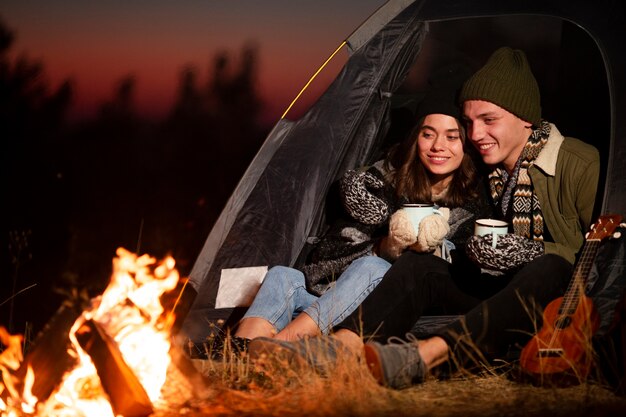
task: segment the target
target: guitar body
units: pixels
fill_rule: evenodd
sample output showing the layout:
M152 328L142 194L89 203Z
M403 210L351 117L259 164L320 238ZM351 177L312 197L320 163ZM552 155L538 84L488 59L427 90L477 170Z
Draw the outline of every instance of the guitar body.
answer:
M539 332L530 340L522 350L519 363L523 376L528 377L536 384L569 385L584 381L590 373L594 360L594 351L591 339L600 326L600 319L591 299L585 295L585 284L601 242L605 239L610 238L622 220L622 215L605 215L600 217L587 234L570 284L563 297L558 298L547 305L543 314L543 325Z
M585 296L581 296L573 314L568 315L558 314L563 302L563 297L553 300L544 311L542 328L527 344L521 352L520 365L525 374L535 382L541 384L571 385L585 380L589 373L593 364L593 356L592 337L599 327L600 319L591 299Z

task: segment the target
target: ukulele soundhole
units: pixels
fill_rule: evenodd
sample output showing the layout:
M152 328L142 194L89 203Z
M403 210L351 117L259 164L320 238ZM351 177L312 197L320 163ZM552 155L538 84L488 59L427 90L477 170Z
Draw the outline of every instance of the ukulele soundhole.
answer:
M555 328L561 330L567 328L571 323L571 317L569 316L561 316L556 320L555 324Z

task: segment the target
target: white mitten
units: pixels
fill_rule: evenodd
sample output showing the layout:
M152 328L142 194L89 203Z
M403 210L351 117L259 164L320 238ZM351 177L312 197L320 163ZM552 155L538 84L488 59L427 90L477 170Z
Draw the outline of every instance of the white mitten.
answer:
M446 207L439 207L438 210L447 222L449 221L450 217L450 209Z
M450 229L447 219L443 216L438 214L433 214L423 218L419 225L419 232L417 238L417 244L412 247L412 249L421 252L431 252L441 246L445 237Z
M387 250L389 255L395 259L408 247L417 242L417 237L411 221L404 210L399 210L391 215L389 226L389 233L387 241Z

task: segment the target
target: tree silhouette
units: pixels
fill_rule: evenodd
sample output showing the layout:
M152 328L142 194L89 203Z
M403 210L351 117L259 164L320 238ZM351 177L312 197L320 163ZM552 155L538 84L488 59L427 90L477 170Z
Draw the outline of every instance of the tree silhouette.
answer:
M65 279L70 285L84 287L98 292L109 282L110 260L118 246L149 253L155 256L173 255L182 274L188 273L212 225L232 190L260 144L266 132L257 123L261 103L255 88L256 66L256 50L246 46L238 63L224 51L215 56L215 67L223 66L203 83L193 67L185 67L180 74L177 98L166 120L157 123L141 120L134 108L135 78L129 76L120 80L111 100L102 105L98 118L83 125L73 133L66 147L71 159L71 178L73 200L69 225L71 236Z
M105 125L117 125L121 124L126 126L117 127L117 129L124 130L130 127L127 125L132 123L136 117L136 112L134 106L134 100L136 80L134 76L130 75L121 79L118 84L115 94L112 100L103 104L100 109L100 121Z
M10 303L2 304L0 312L2 319L10 329L20 330L24 325L24 320L33 321L37 319L36 315L49 313L48 306L54 305L54 295L50 293L54 277L60 274L67 239L66 226L66 185L63 180L63 160L59 140L66 132L65 120L72 96L72 84L69 80L62 83L58 89L52 92L46 82L43 64L22 55L12 60L9 55L15 37L4 23L0 20L0 135L3 139L2 166L5 189L4 202L6 227L3 237L4 247L10 249L3 252L3 276L13 278L13 285L2 284L0 301L10 299ZM42 306L32 301L45 298L51 302ZM33 304L38 307L35 312L32 308ZM20 293L25 288L31 289Z
M137 78L132 75L122 77L95 118L69 124L67 117L74 90L71 80L64 81L55 89L51 89L42 63L23 56L10 60L9 52L14 40L14 34L0 21L0 134L3 139L3 175L7 185L5 195L9 212L5 237L4 276L16 276L15 292L32 284L37 285L14 298L15 315L11 315L15 323L32 322L35 331L42 327L64 298L63 292L78 287L96 296L110 281L111 261L118 246L159 257L172 254L182 275L188 274L218 214L267 133L257 122L262 103L256 90L258 51L253 45L244 45L238 57L223 50L213 57L205 80L189 65L181 71L176 101L165 120L149 120L139 117L135 99ZM0 324L7 323L9 303L0 306ZM2 301L9 298L13 285L2 284Z
M167 166L176 177L155 175L162 189L170 190L169 195L176 201L184 202L183 222L179 223L182 248L192 248L177 253L180 261L190 268L218 214L267 133L257 122L261 103L256 87L257 65L257 49L247 45L242 49L239 61L226 51L220 51L214 56L207 80L203 83L195 69L190 66L181 71L178 98L167 121L159 134L159 148L170 155ZM176 223L173 219L168 224Z

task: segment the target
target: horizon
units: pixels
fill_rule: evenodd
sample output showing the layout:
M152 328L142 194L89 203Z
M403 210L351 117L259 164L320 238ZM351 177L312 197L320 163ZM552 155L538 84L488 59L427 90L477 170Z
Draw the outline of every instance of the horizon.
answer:
M384 0L347 1L336 4L328 0L311 4L276 0L257 4L251 0L235 2L184 3L184 7L164 1L113 2L88 4L75 0L51 3L38 0L28 0L5 5L0 18L15 38L9 54L12 58L25 57L34 62L41 62L48 86L55 90L66 80L70 80L74 88L69 120L78 121L95 117L101 105L112 98L120 81L131 76L136 81L134 102L139 116L157 120L168 114L179 90L181 74L187 68L194 68L200 87L210 82L212 62L219 53L226 52L234 65L240 61L243 49L251 45L257 49L257 91L262 100L261 122L265 124L276 122L311 76L339 45L370 15L383 4ZM297 117L321 94L343 65L348 55L344 51L343 58L335 59L317 78L289 115Z

